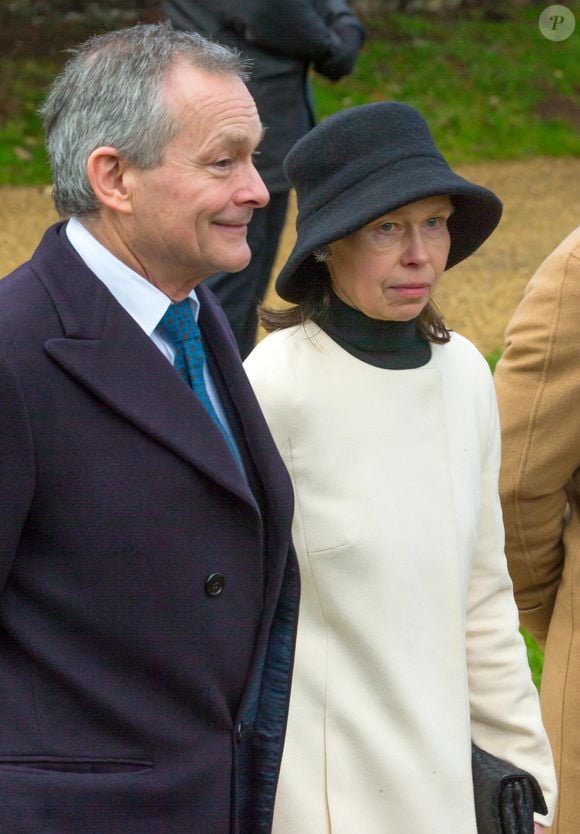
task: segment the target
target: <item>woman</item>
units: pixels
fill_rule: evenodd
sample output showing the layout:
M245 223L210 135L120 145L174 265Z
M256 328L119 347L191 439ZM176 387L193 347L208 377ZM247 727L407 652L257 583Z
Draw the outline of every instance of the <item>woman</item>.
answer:
M346 110L325 121L297 143L286 159L286 172L298 195L297 243L276 283L279 295L296 306L284 311L262 311L262 321L273 332L253 352L245 365L295 485L296 505L293 532L301 566L303 588L291 707L273 829L280 834L476 834L470 763L470 741L534 774L544 791L550 814L537 820L549 825L556 793L553 765L527 663L503 552L503 532L497 493L499 457L498 425L491 377L485 361L469 341L447 330L431 298L443 271L470 255L493 232L502 212L496 195L453 174L434 144L424 119L412 108L401 103L376 103Z

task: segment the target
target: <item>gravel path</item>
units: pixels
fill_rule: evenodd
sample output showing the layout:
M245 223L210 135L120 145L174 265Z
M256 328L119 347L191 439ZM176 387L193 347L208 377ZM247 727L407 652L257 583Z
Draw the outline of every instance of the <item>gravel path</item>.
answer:
M519 162L499 162L461 166L457 172L495 191L505 203L504 216L499 228L488 242L470 259L449 272L442 281L437 299L449 325L475 342L482 352L487 353L501 348L505 326L534 270L559 241L580 223L580 159L550 159ZM48 189L0 187L0 276L5 274L29 257L47 225L55 219ZM282 264L293 242L293 216L290 216L282 242L276 269ZM276 300L271 291L269 301Z

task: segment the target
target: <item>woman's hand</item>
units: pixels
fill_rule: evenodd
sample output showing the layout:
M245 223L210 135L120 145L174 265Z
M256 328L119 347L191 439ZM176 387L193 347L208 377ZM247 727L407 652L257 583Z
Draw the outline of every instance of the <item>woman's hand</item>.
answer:
M536 822L534 824L534 834L544 834L545 829L542 825Z

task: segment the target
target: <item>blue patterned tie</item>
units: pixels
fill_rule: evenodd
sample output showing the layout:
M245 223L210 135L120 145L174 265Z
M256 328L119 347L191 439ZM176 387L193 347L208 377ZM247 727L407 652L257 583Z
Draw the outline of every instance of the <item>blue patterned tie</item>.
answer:
M204 378L205 354L200 329L194 317L189 299L187 298L180 302L171 304L160 321L160 326L165 336L173 345L175 349L175 355L174 366L182 378L193 390L210 416L221 431L238 465L242 468L241 461L237 450L229 433L219 418L207 391Z

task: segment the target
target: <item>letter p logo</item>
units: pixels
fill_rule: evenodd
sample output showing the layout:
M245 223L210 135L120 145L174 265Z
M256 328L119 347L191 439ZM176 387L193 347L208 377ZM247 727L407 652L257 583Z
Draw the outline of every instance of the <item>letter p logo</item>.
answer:
M569 38L573 34L575 27L575 18L573 13L568 7L561 5L552 5L545 8L542 12L539 18L538 24L541 34L547 39L553 41L563 41Z

